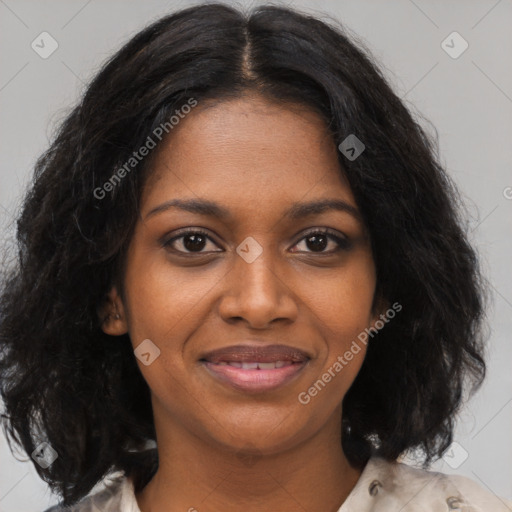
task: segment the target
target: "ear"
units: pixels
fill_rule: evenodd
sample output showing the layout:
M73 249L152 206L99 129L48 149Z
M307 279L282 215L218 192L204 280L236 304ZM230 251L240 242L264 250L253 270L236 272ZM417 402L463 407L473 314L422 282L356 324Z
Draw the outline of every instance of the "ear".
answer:
M389 301L379 294L375 299L372 309L371 323L372 327L376 321L380 319L380 315L385 314L390 307Z
M99 306L97 311L102 330L107 334L114 336L122 335L128 333L125 310L120 296L115 286L113 286L105 298L103 303Z

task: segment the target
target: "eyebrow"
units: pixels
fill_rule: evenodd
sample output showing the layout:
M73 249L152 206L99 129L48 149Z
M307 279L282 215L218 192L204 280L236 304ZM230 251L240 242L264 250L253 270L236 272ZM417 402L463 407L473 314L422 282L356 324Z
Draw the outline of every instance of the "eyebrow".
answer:
M331 210L340 211L351 214L357 220L361 222L361 215L357 208L350 204L340 199L323 199L302 203L293 203L289 209L284 213L284 217L295 220L310 216L324 213ZM212 201L201 199L172 199L161 204L152 209L146 216L145 219L166 211L172 208L177 208L192 213L207 216L212 216L224 220L232 217L229 210L222 206Z

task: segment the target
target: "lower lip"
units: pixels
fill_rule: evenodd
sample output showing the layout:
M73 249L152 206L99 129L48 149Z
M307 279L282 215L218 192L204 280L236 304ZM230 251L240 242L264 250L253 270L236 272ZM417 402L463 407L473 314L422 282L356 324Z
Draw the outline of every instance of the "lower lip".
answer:
M294 363L290 365L268 370L252 369L243 369L228 365L220 365L204 361L202 363L209 373L222 382L226 383L238 389L249 392L261 392L273 390L287 383L299 374L306 365L306 362L300 363Z

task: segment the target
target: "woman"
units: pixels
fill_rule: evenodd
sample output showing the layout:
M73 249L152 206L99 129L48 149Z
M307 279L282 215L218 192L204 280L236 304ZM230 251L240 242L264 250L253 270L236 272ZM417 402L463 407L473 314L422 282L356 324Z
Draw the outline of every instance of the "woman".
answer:
M1 369L6 431L34 460L37 471L63 499L52 511L258 511L507 510L507 503L470 479L428 472L428 464L448 450L466 382L474 392L484 379L483 294L476 256L461 227L456 190L435 158L432 144L364 52L335 27L285 8L259 7L248 17L229 6L214 4L190 8L161 19L135 36L98 74L48 150L38 161L34 181L18 221L19 263L5 283L2 294ZM423 469L415 469L397 461L413 449L422 451ZM99 493L97 485L107 476L113 480Z

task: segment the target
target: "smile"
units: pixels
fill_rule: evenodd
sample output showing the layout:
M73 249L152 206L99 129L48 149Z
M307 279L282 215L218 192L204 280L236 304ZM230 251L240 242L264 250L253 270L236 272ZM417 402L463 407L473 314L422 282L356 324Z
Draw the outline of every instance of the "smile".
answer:
M237 368L241 368L245 370L254 370L258 369L263 370L269 370L286 366L294 364L290 361L261 362L243 362L233 361L225 362L227 361L222 361L216 364L221 365L228 365L233 366Z
M239 361L213 363L206 361L202 361L203 365L212 377L221 382L237 389L249 392L259 392L270 391L280 387L286 384L301 372L307 363L305 362L277 361L273 362L237 362Z
M210 376L219 382L242 391L255 393L274 390L288 383L302 371L310 359L310 355L298 348L282 345L243 344L217 349L204 354L200 361Z

